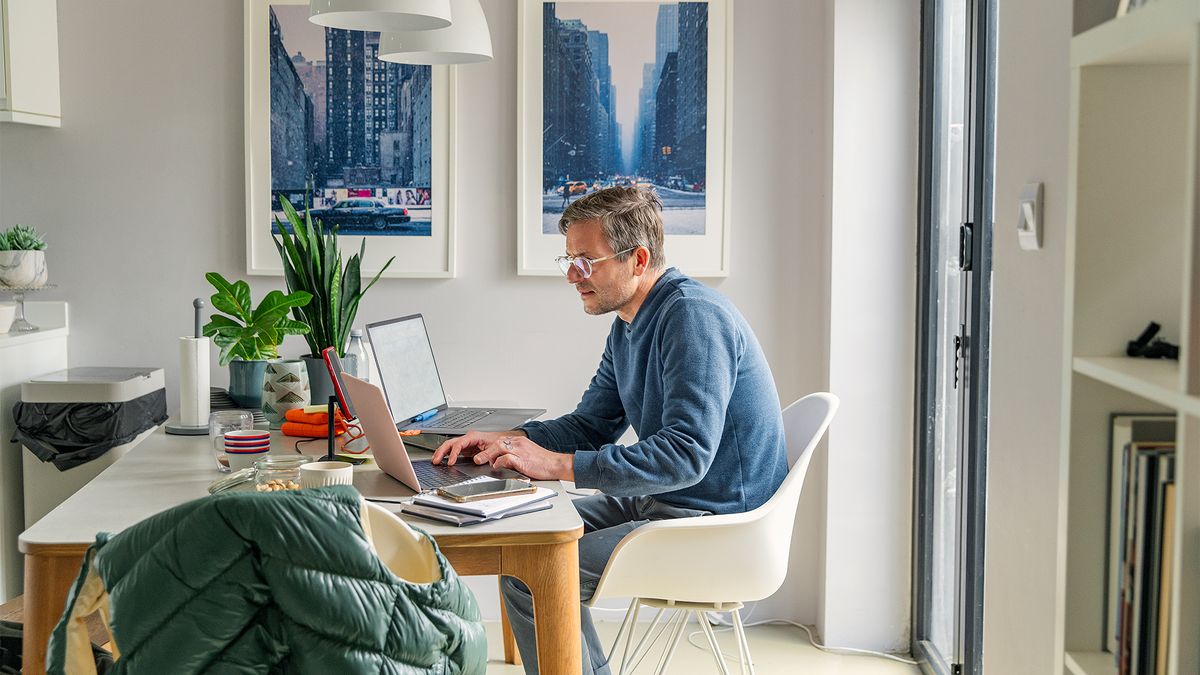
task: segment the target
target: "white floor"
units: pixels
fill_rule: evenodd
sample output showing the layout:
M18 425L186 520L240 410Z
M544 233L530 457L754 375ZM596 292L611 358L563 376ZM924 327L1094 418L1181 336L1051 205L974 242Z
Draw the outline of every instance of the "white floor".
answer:
M849 656L825 653L813 647L802 630L793 626L773 625L747 628L747 632L757 675L815 673L838 675L913 675L920 672L916 666L881 658L865 656ZM687 675L720 672L707 645L703 649L687 644L686 633L674 656L668 672ZM519 666L504 664L499 623L488 622L486 626L489 649L488 675L520 675L525 671ZM731 673L738 673L736 641L730 629L718 629L718 639L724 651L733 657L726 661ZM606 644L611 644L619 627L619 622L600 622L597 629ZM652 672L662 651L660 646L641 663L640 672ZM699 632L691 638L694 644L707 644L703 634Z

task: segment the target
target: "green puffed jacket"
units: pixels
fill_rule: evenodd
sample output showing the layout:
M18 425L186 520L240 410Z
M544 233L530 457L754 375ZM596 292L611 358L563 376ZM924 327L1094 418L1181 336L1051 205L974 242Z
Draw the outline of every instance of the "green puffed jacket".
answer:
M90 548L49 646L48 669L50 673L95 673L84 618L97 610L111 630L116 673L181 675L189 673L403 673L470 674L486 672L486 642L476 601L428 536L366 501L350 486L267 493L230 493L192 501L149 518L116 535L101 534Z

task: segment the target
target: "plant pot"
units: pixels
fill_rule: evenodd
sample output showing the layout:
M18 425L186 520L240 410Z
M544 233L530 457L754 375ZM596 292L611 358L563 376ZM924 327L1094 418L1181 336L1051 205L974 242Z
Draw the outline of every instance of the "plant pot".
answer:
M326 405L335 392L329 373L323 358L306 355L303 359L307 366L312 405Z
M253 361L235 360L229 363L230 380L229 389L229 395L239 407L247 409L257 409L261 408L265 371L268 361L260 360Z
M45 285L48 279L48 273L45 258L45 252L38 250L16 250L14 251L0 251L0 285L15 287L37 288Z
M301 359L280 359L267 362L262 390L262 402L261 409L271 428L276 429L282 425L286 412L291 409L302 408L310 403L309 378L306 365Z

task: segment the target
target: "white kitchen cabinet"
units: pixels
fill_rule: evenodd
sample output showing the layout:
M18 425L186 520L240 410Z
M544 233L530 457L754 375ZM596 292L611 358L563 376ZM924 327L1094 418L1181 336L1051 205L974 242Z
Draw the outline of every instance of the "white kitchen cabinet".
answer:
M61 126L57 10L55 0L0 0L0 80L0 121L57 127Z

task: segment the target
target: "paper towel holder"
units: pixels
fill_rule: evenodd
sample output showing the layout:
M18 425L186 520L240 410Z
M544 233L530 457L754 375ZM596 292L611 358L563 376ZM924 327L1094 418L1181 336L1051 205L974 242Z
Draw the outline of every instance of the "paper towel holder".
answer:
M201 320L202 309L206 304L202 298L195 298L192 303L194 312L193 321L194 327L193 336L180 338L181 346L189 342L198 343L192 348L203 354L202 363L197 364L202 368L203 373L196 373L197 387L195 394L203 403L201 410L208 410L209 384L208 361L207 356L210 340L202 335ZM179 417L165 425L166 433L174 435L207 435L209 431L207 418L194 425L183 424L183 410ZM183 372L186 368L186 349L181 349L180 397L182 406L187 393L183 391L185 385Z

